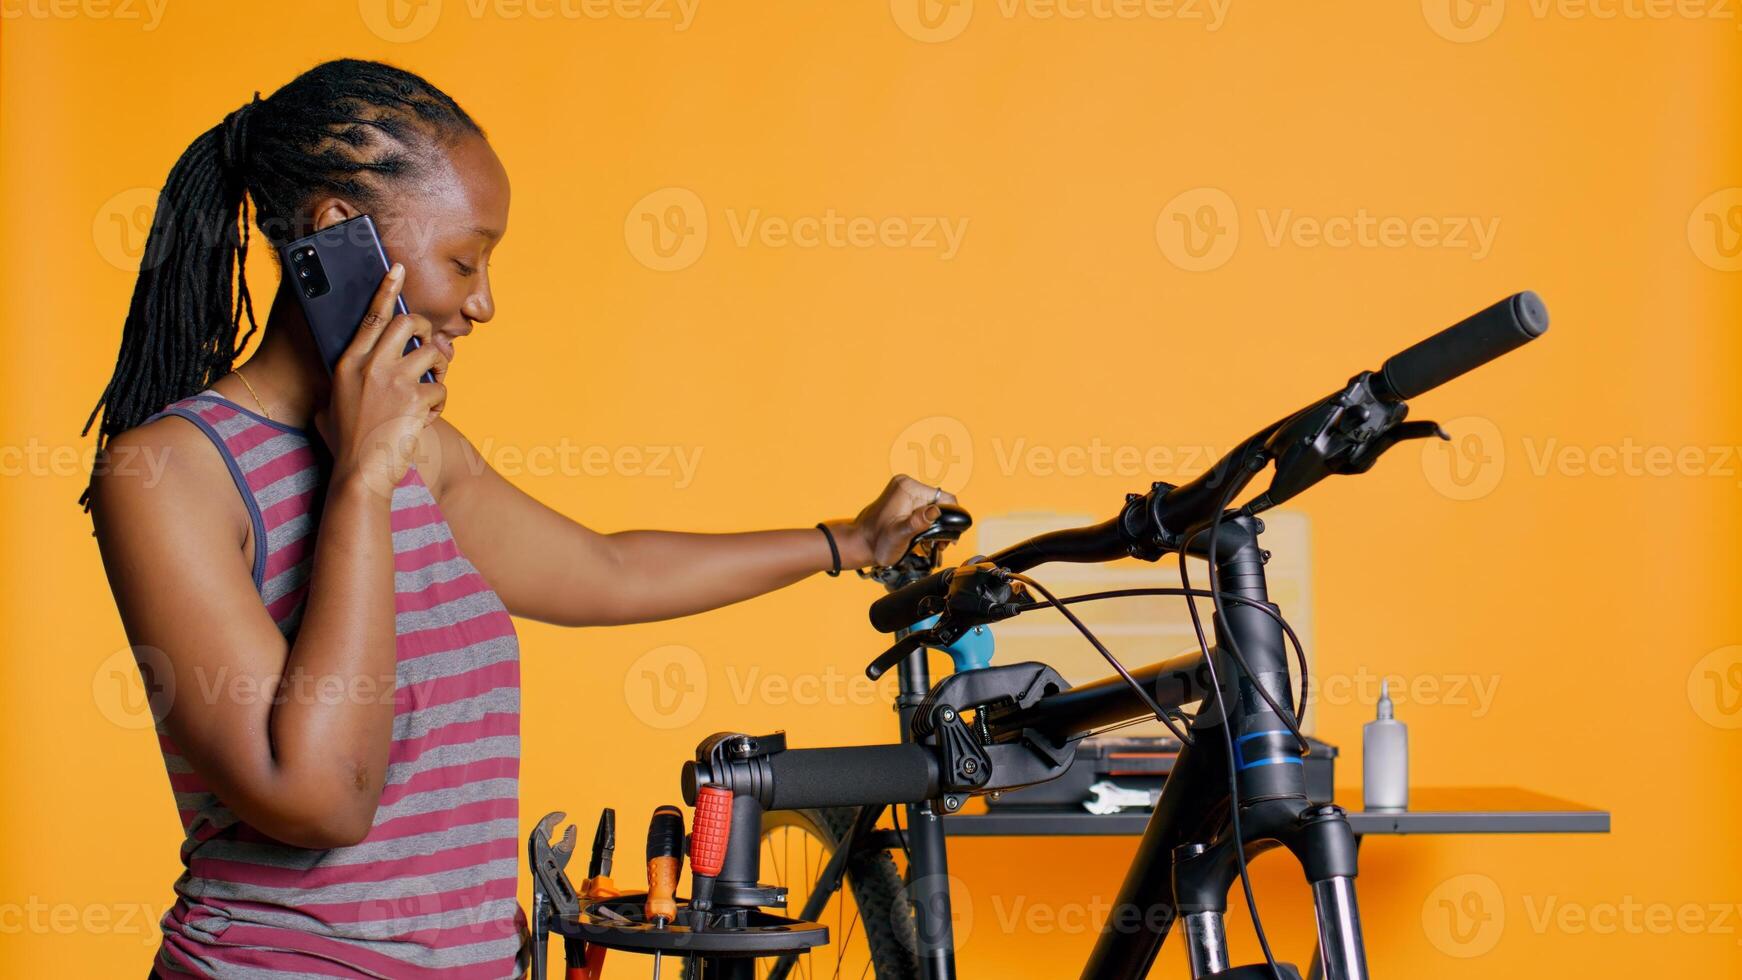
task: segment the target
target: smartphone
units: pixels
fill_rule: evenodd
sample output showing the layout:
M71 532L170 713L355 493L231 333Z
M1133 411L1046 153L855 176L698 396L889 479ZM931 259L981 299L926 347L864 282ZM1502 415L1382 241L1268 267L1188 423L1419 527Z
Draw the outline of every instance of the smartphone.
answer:
M284 274L293 286L329 375L351 342L371 302L391 266L370 215L363 214L284 245L280 252ZM405 354L422 347L420 340L413 336L406 345ZM394 299L399 313L409 312L401 296ZM434 382L433 372L424 372L421 381Z

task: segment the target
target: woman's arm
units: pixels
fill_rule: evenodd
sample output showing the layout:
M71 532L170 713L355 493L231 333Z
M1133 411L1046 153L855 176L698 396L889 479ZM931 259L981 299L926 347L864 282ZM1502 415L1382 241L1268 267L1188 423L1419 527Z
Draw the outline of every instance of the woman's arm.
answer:
M292 647L263 607L242 548L247 520L226 465L205 437L183 420L167 418L111 439L112 452L140 446L170 461L155 485L138 468L99 475L94 483L93 516L108 578L135 654L148 647L164 702L152 703L159 722L192 767L235 815L273 838L302 847L324 848L355 843L369 831L381 791L391 742L395 664L392 546L388 502L353 478L334 483L327 497L304 618Z
M420 317L391 315L404 271L395 265L334 372L328 424L334 461L321 512L303 615L293 643L287 643L263 605L244 555L247 521L225 460L195 427L173 416L120 434L110 441L119 458L162 458L168 462L155 484L138 466L101 471L93 479L93 513L105 568L136 657L146 648L166 695L153 712L180 752L223 803L246 823L283 842L312 849L348 845L364 839L373 824L391 752L397 666L391 490L408 468L418 439L444 404L446 359L430 341L430 324ZM425 341L414 353L401 354L413 334ZM433 371L438 383L418 383L424 371Z
M569 626L608 625L661 620L698 613L775 590L832 566L828 540L815 527L720 534L638 530L606 534L597 533L543 505L498 475L457 430L443 420L432 427L441 439L440 503L461 548L515 615ZM935 518L934 502L955 503L954 496L899 475L856 518L828 521L845 569L895 560L910 538Z

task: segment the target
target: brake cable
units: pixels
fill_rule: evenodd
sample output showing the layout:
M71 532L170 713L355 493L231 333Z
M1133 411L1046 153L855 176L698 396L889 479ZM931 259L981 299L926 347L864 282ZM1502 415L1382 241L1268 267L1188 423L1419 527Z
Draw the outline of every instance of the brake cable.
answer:
M1300 693L1295 713L1297 718L1304 715L1308 698L1309 679L1304 646L1292 626L1280 612L1268 603L1238 595L1223 595L1224 599L1258 610L1273 619L1284 632L1294 652L1300 674ZM1029 607L1034 609L1109 599L1152 596L1212 598L1210 590L1164 587L1108 590L1067 596L1055 601L1038 602Z
M1022 573L1008 572L1006 577L1030 586L1038 592L1074 626L1079 630L1153 713L1183 744L1190 745L1193 740L1184 730L1176 726L1170 715L1163 709L1129 671L1088 628L1085 624L1047 589L1037 581Z

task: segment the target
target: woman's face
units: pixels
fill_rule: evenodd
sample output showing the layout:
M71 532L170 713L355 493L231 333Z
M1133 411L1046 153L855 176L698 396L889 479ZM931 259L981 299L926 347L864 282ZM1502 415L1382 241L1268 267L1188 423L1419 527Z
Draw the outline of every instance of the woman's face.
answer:
M389 257L407 269L403 297L409 310L431 321L435 345L452 360L457 339L470 333L475 323L489 321L496 311L489 281L489 258L506 231L510 193L506 171L488 143L479 136L468 136L446 149L432 173L390 192L389 199L372 213ZM360 213L345 203L331 200L317 211L316 227L325 227Z

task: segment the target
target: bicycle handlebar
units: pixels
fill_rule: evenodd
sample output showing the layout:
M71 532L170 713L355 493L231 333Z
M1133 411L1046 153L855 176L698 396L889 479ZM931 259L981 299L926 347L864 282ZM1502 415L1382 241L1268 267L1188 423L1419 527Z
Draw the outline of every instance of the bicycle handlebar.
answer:
M1365 378L1373 399L1396 404L1434 388L1542 335L1550 321L1543 301L1531 290L1513 295L1388 358L1379 371ZM1019 573L1049 561L1104 562L1138 553L1144 548L1142 528L1123 524L1144 519L1129 507L1119 517L1093 526L1050 532L1015 545L984 560ZM1286 419L1246 441L1206 473L1182 487L1166 489L1154 522L1165 533L1178 534L1205 515L1225 493L1225 478L1243 483L1253 471L1240 469ZM880 632L893 633L939 612L956 568L937 571L875 600L868 611L871 625ZM1401 420L1402 410L1392 414Z
M1387 359L1378 373L1375 392L1382 400L1397 402L1413 398L1496 358L1541 335L1549 326L1548 310L1538 295L1531 290L1513 295L1489 307Z

